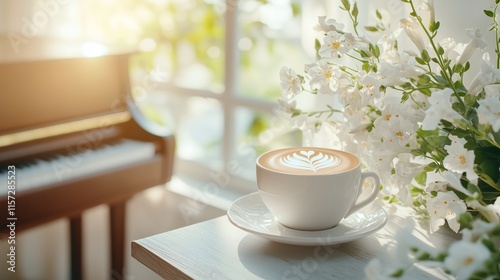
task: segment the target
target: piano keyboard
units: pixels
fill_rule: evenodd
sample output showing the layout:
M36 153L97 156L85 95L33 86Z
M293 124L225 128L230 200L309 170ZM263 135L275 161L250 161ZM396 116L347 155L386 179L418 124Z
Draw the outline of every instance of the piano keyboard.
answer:
M116 143L104 145L92 150L88 149L79 153L74 153L67 155L56 155L46 159L38 159L27 163L19 164L15 164L16 180L16 192L22 192L27 190L41 187L97 173L153 158L155 155L155 144L150 142L144 142L126 139L123 139ZM6 195L7 185L7 168L4 167L0 172L0 188L3 190L1 195Z

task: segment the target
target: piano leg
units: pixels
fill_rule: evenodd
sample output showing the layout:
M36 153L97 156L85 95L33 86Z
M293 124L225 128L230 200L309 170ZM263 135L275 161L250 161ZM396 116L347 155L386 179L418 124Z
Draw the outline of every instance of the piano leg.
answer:
M79 215L74 217L70 218L70 233L71 267L71 280L79 280L83 279L82 274L82 219L81 215Z
M125 235L125 231L126 199L117 203L110 205L110 212L111 234L110 238L111 250L111 279L116 280L120 280L124 279L124 257Z

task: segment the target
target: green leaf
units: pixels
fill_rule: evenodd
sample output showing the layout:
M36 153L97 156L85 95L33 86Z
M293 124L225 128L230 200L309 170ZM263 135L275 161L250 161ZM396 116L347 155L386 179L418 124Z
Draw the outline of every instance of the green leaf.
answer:
M348 0L342 0L343 7L348 11L350 10L350 4Z
M464 67L464 70L463 71L465 72L469 70L470 66L470 63L471 62L467 61Z
M363 50L360 50L360 53L361 57L366 58L370 57L370 54L369 54Z
M411 154L415 156L423 156L425 155L425 151L424 151L421 149L415 149L411 151Z
M493 11L489 10L484 10L485 15L492 18L494 17L494 15Z
M477 194L478 195L478 199L481 200L483 199L481 191L477 185L470 183L468 183L466 187L466 188L469 192L473 194Z
M417 258L420 262L421 261L429 260L431 256L430 255L429 253L425 252Z
M412 187L410 190L410 192L414 197L419 195L421 194L425 194L425 191L422 189L418 187ZM417 202L416 200L415 202Z
M422 49L421 55L422 59L427 63L430 61L430 57L428 52L425 48L423 51Z
M440 262L444 262L444 261L448 255L446 252L443 252L439 254L436 258L436 260Z
M358 11L359 13L358 9L357 4L355 1L353 7L351 14L352 12L352 14L355 19L358 15Z
M453 66L452 71L455 73L460 73L464 68L461 64L457 64Z
M467 228L472 228L472 222L474 219L471 213L470 212L466 212L464 213L463 213L459 216L458 221L462 227Z
M423 74L418 77L418 83L422 85L428 84L431 80L431 79L428 75L424 74Z
M419 185L424 186L426 185L427 177L427 172L423 172L415 176L415 180Z
M401 101L401 103L403 103L407 101L410 97L411 93L409 92L404 91L402 94Z
M480 156L476 156L475 162L480 166L482 173L488 174L488 176L493 182L497 182L500 178L500 170L499 172L500 165L499 161L494 159L481 159L484 158Z
M426 88L420 88L419 91L425 95L427 96L431 96L431 95L432 91L431 93L430 89Z
M363 63L362 67L362 71L363 70L367 72L371 71L370 70L370 64L368 63Z
M438 166L435 162L433 162L429 163L426 167L425 165L424 170L426 172L431 172L437 170Z
M445 51L443 47L439 45L438 50L438 54L440 55L444 55Z
M372 32L377 32L379 31L377 27L373 26L365 26L365 28L364 26L365 30Z
M437 21L432 23L429 25L429 31L432 33L436 32L439 28L440 27L440 23L441 22Z
M436 76L436 79L438 83L442 85L446 85L447 84L447 80L445 79L441 76ZM432 60L434 61L434 57Z
M380 56L380 49L378 45L370 45L371 51L374 57L377 58Z
M469 131L459 128L454 128L456 129L452 130L452 134L459 137L460 138L468 139L470 136L470 135Z
M495 253L496 251L496 246L494 242L490 239L483 239L482 241L483 245L484 245L491 251L489 252Z
M496 226L491 232L492 235L495 236L500 236L500 224Z
M321 42L317 39L315 39L314 44L315 50L318 55L319 52L320 47L321 49Z
M494 203L496 199L500 194L497 190L497 192L485 192L483 191L482 193L483 197L483 201L484 201L489 204L493 204ZM488 203L489 202L491 203Z
M391 274L390 276L393 277L398 278L402 276L403 276L404 272L404 269L398 269L398 270Z
M415 59L417 62L418 63L422 65L426 65L427 63L423 59L419 57L415 57Z

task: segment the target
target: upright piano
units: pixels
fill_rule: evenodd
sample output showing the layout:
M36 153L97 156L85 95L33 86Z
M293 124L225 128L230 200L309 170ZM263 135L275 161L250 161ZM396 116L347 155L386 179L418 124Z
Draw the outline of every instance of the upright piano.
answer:
M13 234L62 218L68 218L71 244L71 279L82 279L82 213L87 209L103 204L110 206L111 279L122 279L124 266L125 226L126 203L134 194L169 181L172 175L174 147L174 137L169 130L148 120L141 112L130 95L129 54L117 52L88 58L79 43L32 40L14 49L5 38L0 41L0 200L1 239L7 239Z

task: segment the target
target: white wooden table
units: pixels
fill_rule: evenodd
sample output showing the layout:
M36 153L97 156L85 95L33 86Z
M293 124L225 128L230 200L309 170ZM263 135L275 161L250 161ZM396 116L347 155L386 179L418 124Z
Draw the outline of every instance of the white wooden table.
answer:
M390 265L397 257L395 253L397 244L394 239L395 232L403 225L408 224L402 220L412 214L404 209L398 209L395 213L389 213L389 220L385 227L369 236L333 247L314 246L308 247L275 243L237 228L224 216L178 229L141 239L132 242L132 256L137 260L165 279L328 279L365 279L364 267L371 259L378 257L384 265ZM458 235L444 228L430 236L427 231L417 224L413 230L413 235L441 249L446 248L451 241L457 239ZM403 279L450 279L439 269L429 269L415 266Z

